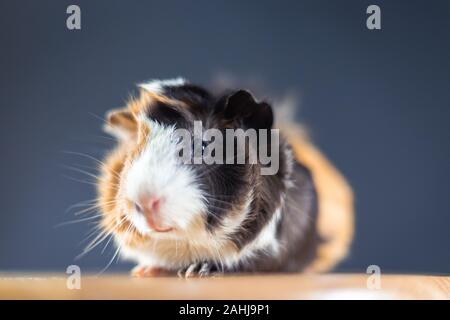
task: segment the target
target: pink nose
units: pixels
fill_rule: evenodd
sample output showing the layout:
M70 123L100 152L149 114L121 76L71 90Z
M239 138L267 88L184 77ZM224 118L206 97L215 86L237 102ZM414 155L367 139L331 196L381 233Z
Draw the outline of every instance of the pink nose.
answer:
M153 196L146 196L138 198L140 199L135 204L136 211L144 215L145 218L149 227L158 232L167 232L172 230L172 227L163 226L163 224L161 221L160 207L163 200L162 198Z
M144 196L139 198L139 201L135 203L136 210L141 213L145 215L159 214L160 207L161 203L161 198L154 196Z

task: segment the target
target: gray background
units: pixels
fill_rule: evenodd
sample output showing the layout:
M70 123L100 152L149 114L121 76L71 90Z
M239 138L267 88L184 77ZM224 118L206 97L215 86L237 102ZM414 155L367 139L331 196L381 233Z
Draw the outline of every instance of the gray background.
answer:
M315 141L347 176L356 192L356 236L351 254L338 270L364 272L368 264L378 264L383 271L398 272L448 273L450 269L450 198L450 128L450 89L449 1L375 1L382 9L382 31L368 31L365 26L365 10L372 1L41 1L2 1L0 5L0 100L1 115L0 136L1 155L0 178L0 270L63 270L83 248L82 241L91 225L84 223L55 228L58 223L74 219L73 213L64 213L70 205L94 197L94 187L67 179L67 175L80 179L86 178L67 169L63 165L88 164L82 158L61 152L67 150L101 157L110 144L101 131L101 116L109 109L122 105L136 83L151 78L165 78L181 75L199 84L207 84L219 74L229 73L244 81L255 82L279 95L292 90L301 96L300 119L310 127ZM110 247L101 255L101 248L75 262L85 269L100 271L114 254ZM82 10L82 31L66 30L66 6L79 3ZM126 270L130 265L114 262L108 270Z

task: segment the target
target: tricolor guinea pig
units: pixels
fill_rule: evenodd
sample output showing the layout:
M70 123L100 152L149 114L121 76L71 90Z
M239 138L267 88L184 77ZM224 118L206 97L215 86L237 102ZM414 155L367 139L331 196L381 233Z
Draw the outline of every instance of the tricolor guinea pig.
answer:
M153 81L140 85L139 94L130 100L125 108L108 112L105 130L117 138L116 147L105 159L98 182L98 203L102 211L101 227L105 235L112 234L121 257L137 263L132 273L137 276L153 276L173 273L184 277L199 276L233 272L295 272L300 271L321 272L329 270L347 255L353 232L353 204L352 191L342 176L305 136L299 126L293 125L278 127L274 125L275 106L259 100L246 90L231 90L217 94L181 79ZM257 133L253 145L227 147L237 138L226 134L230 131ZM214 141L223 151L214 150L215 162L196 161L195 156L204 156ZM189 141L180 136L180 132L193 138ZM256 155L251 162L249 155L253 149ZM268 154L265 159L260 157L262 149ZM213 140L209 132L216 134ZM216 135L222 135L219 142ZM241 153L245 154L238 162Z

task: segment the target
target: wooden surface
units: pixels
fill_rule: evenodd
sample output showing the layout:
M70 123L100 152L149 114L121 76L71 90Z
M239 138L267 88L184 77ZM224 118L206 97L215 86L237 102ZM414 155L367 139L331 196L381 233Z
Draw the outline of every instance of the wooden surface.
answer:
M368 275L354 275L348 274L332 275L280 275L234 276L194 279L180 279L175 277L147 278L132 278L127 275L105 275L98 277L85 275L81 276L81 289L75 289L69 290L66 285L67 275L33 274L28 275L2 274L0 278L0 299L450 299L450 277L426 276L387 275L381 276L381 289L377 290L367 288Z

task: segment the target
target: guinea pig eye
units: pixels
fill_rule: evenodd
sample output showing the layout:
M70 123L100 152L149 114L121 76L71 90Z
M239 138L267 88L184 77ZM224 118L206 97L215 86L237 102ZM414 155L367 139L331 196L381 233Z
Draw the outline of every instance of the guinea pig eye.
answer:
M201 148L202 156L203 154L204 150L205 152L206 147L209 143L206 141L202 141ZM192 156L196 155L195 154L195 149L196 145L193 140L192 145Z
M143 212L142 208L139 204L135 203L134 204L135 209L138 213L142 213Z

